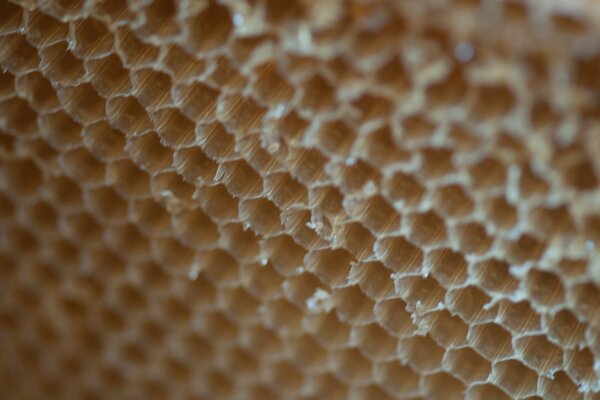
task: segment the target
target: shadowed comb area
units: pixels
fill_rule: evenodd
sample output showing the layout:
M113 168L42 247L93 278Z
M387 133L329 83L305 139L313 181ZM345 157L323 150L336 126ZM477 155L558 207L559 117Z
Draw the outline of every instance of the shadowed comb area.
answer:
M597 399L600 389L600 5L588 0L285 0L0 0L0 399L263 399Z

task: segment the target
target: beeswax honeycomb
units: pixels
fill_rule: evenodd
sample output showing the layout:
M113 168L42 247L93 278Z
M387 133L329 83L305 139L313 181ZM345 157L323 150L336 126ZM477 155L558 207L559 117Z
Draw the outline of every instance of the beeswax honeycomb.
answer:
M263 399L599 399L600 391L600 5L591 0L250 0L0 0L0 399Z

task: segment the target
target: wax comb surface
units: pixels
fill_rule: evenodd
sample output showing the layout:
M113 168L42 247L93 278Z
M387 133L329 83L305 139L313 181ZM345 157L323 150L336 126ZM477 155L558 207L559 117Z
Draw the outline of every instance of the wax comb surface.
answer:
M245 1L105 0L0 0L0 397L4 399L507 399L596 399L600 390L600 6L593 1L423 0L261 0Z

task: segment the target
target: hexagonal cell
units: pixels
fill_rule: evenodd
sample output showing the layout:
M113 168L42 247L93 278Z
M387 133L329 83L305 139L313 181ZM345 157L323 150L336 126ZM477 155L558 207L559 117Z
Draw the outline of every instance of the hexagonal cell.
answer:
M472 326L469 331L468 340L471 345L477 352L489 360L492 361L504 359L513 354L512 339L512 335L501 326L495 323L484 324Z
M350 252L357 260L362 260L369 258L373 255L373 245L375 240L368 230L363 227L360 223L350 223L348 224L338 225L333 232L333 236L336 243Z
M421 213L412 213L407 216L404 221L410 228L410 236L411 241L419 245L424 246L438 245L446 241L446 228L444 220L434 211L429 211Z
M376 195L363 201L357 200L356 201L344 200L344 207L347 212L359 220L369 229L375 233L386 233L399 229L401 217L387 201L380 195Z
M171 90L172 82L169 75L151 68L141 68L130 73L131 79L133 86L133 94L140 102L144 106L150 108L165 106L171 104Z
M170 232L171 227L170 216L166 210L157 202L153 200L148 199L132 202L130 205L130 216L133 221L136 222L145 233L151 236L160 236Z
M196 139L195 124L186 117L176 108L163 108L152 113L150 117L161 138L161 142L170 147L177 149L187 146L191 146L196 144ZM153 92L152 96L155 96L154 89L149 89Z
M483 384L477 384L470 387L466 392L466 399L471 400L509 400L512 398L498 387L488 383Z
M23 159L11 160L3 161L0 171L3 178L3 182L6 190L11 192L18 197L31 197L35 195L43 181L43 177L42 173L36 164L29 160Z
M503 197L496 197L488 200L485 205L486 213L486 219L494 224L497 229L509 229L516 224L518 218L515 206L509 203L508 200Z
M19 76L15 81L16 87L22 97L26 98L33 109L39 113L44 114L59 110L60 104L53 88L50 82L44 78L42 74L38 72L33 72L26 75Z
M529 369L517 360L508 360L497 363L493 367L493 371L491 377L492 381L497 385L503 388L504 391L514 398L521 398L526 396L535 395L537 391L537 385L538 377L537 373Z
M307 332L311 333L320 344L327 349L344 348L350 343L351 326L346 324L338 319L335 312L330 312L326 314L315 314L310 316L304 324ZM354 351L358 353L358 349Z
M464 253L471 254L485 254L492 245L494 238L488 235L486 228L482 225L478 223L473 222L455 226L454 229L453 235L451 235L458 244L460 248Z
M0 45L3 50L0 54L0 61L2 62L3 68L5 68L14 74L19 75L35 70L40 63L40 58L38 55L37 49L27 42L26 37L19 34L7 34L9 35L0 36Z
M318 375L313 378L313 385L314 395L318 398L325 398L335 400L342 400L348 398L348 387L337 379L335 376L329 373Z
M392 270L400 273L417 272L421 269L423 260L423 254L422 250L408 241L403 237L388 237L377 241L375 245L375 254L380 258L386 266Z
M448 350L444 356L443 364L445 369L460 379L466 384L469 385L475 382L486 380L491 370L491 364L472 349L468 347L464 347L458 349Z
M264 178L265 192L269 197L279 208L284 209L289 206L307 204L308 198L307 189L290 175L286 173L275 173Z
M228 8L214 2L210 2L201 9L201 11L193 20L189 21L190 29L188 40L192 50L202 52L209 52L217 49L223 46L228 40L233 28L232 19Z
M163 147L158 136L154 132L150 132L143 135L137 136L129 140L125 146L125 150L136 164L141 168L150 173L159 172L168 169L171 165L173 157L172 151L168 148Z
M210 123L212 124L201 125L197 126L196 134L198 143L210 158L216 161L223 161L231 158L234 152L235 140L234 136L227 131L221 123Z
M454 66L444 77L431 83L426 89L427 104L431 107L439 107L439 108L455 106L465 99L468 88L468 82L466 81L464 72L461 67Z
M59 150L66 150L75 147L81 143L82 127L68 115L62 111L58 111L55 113L38 116L40 133L50 145Z
M446 299L446 303L451 311L459 315L464 320L469 323L474 322L492 321L497 313L497 307L491 307L487 306L491 300L489 296L475 286L468 286L464 288L449 290Z
M474 277L476 278L479 286L488 292L505 293L512 293L519 287L519 280L513 276L510 271L510 266L507 262L494 258L490 258L474 264L472 268Z
M384 189L388 197L394 202L401 202L404 207L415 207L419 202L424 194L425 190L422 186L416 179L409 175L401 172L398 172L384 180Z
M117 252L130 259L141 258L145 258L150 252L150 245L147 239L139 230L135 225L129 224L114 226L106 230L105 237L109 246ZM98 233L102 234L102 230Z
M100 121L105 118L105 114L106 106L104 98L100 97L91 84L86 83L73 87L58 87L57 92L58 96L66 112L70 114L75 120L85 125Z
M233 221L238 215L238 201L230 195L224 185L215 185L217 186L206 187L202 188L195 197L197 198L205 211L213 220L222 222L229 221Z
M174 230L183 242L200 249L209 247L217 243L219 239L219 234L218 227L212 221L208 215L200 208L183 210L173 216L173 222Z
M326 249L309 253L305 263L305 268L320 278L323 282L332 287L340 286L345 284L351 266L350 264L353 259L350 253L342 249Z
M542 242L527 234L523 234L517 240L511 241L506 241L505 246L506 255L509 261L516 264L521 264L526 262L539 260L543 255L546 249L546 243Z
M220 177L219 181L225 185L234 197L238 197L242 199L253 198L260 196L263 192L263 179L245 160L237 160L235 161L220 163L216 175Z
M86 60L85 67L89 76L90 82L100 95L109 98L117 96L126 96L132 91L132 86L128 70L123 65L120 58L116 54L111 54L103 58Z
M282 284L284 281L284 277L279 274L273 267L274 266L268 264L266 265L253 264L248 266L244 266L242 270L242 280L249 291L264 302L280 297L282 293Z
M113 37L103 23L94 18L85 18L87 19L76 20L71 23L72 35L70 39L73 43L72 50L74 54L80 58L96 58L106 55L112 51L113 43Z
M355 349L347 349L345 350L339 350L332 355L333 361L333 369L335 374L346 384L354 386L366 383L371 379L372 367L371 363L361 355L359 351Z
M363 292L368 296L375 301L379 301L391 297L394 293L394 288L393 281L390 277L390 271L379 262L366 262L364 263L358 263L353 265L348 276L348 281L359 285Z
M436 207L434 208L440 212L444 216L450 218L460 218L465 217L472 213L474 207L474 203L461 185L455 184L449 184L451 185L444 186L435 190L433 197Z
M128 203L117 193L111 187L102 187L84 192L84 200L91 213L98 217L102 222L107 223L122 221L127 217L128 209Z
M542 328L540 317L532 308L528 300L524 300L517 303L513 303L509 301L501 301L499 304L499 310L498 315L504 326L514 332L523 333L536 331Z
M280 299L264 304L264 319L267 326L271 327L281 335L286 336L294 336L299 334L301 330L304 316L302 310L293 304L284 299Z
M395 396L407 396L405 397L416 395L419 389L419 375L408 367L403 365L396 361L390 361L392 362L379 363L375 365L374 376L376 380L388 394Z
M64 176L55 176L46 181L44 189L49 199L57 209L66 209L75 210L81 207L82 203L82 196L80 188L76 183ZM15 186L11 184L11 188L15 188ZM27 176L31 176L28 172Z
M442 248L427 252L425 259L425 265L427 265L435 279L445 287L451 287L460 285L466 281L467 277L467 263L464 257L459 253L454 251L449 248Z
M286 341L293 361L297 368L301 369L306 374L314 374L326 370L326 366L328 363L328 358L329 354L314 338L309 335L303 335L296 338L291 338Z
M201 182L207 184L212 182L217 170L217 165L214 161L207 157L200 147L191 147L189 148L185 148L175 151L173 158L173 165L181 176L188 182L194 184Z
M35 111L31 109L27 101L17 98L12 98L7 100L0 102L0 114L2 117L2 121L0 122L0 126L4 131L9 132L12 136L24 138L34 138L38 130L38 126Z
M529 164L521 165L521 171L519 185L519 192L522 197L527 198L534 196L538 196L545 195L549 191L550 185L544 178L539 176Z
M452 348L466 344L466 340L469 327L457 316L452 314L447 310L442 310L424 315L418 322L419 329L426 329L431 337L439 344L445 348Z
M369 360L373 361L394 360L396 356L397 339L387 334L385 330L381 328L378 324L370 324L360 327L356 327L353 332L353 334L357 341L357 347Z
M197 265L201 273L205 275L211 283L218 287L223 286L231 286L239 282L240 275L239 266L239 262L230 254L226 251L221 249L216 249L203 252L197 255Z
M556 400L570 398L568 399L580 400L584 398L584 394L578 391L578 387L571 380L564 371L559 371L552 375L552 379L546 378L542 378L540 384L540 392L543 398L550 400Z
M259 308L260 304L260 300L254 296L243 287L236 287L222 290L220 301L224 308L223 312L233 320L237 324L244 325L250 323L256 323L260 321Z
M600 289L594 283L581 283L571 288L571 295L575 305L574 310L577 314L584 316L587 321L593 326L600 326L600 320L599 316L600 308Z
M530 367L534 368L541 374L545 374L551 371L556 370L562 366L562 362L563 354L562 349L553 344L547 340L546 336L542 335L537 335L535 336L524 336L515 340L515 351L520 352L523 358L523 362Z
M303 111L314 113L318 113L331 111L335 106L335 91L326 79L319 75L315 75L303 83L301 87L301 96L299 105Z
M458 400L464 398L464 392L466 389L462 382L446 372L439 372L434 374L428 375L423 378L422 386L423 386L425 392L429 398L442 400L449 399L447 400L454 399Z
M529 270L525 279L525 284L533 303L542 306L550 307L564 303L565 290L561 279L553 273L533 268Z
M508 85L497 84L495 85L491 84L489 85L482 85L476 88L475 98L472 104L471 112L473 117L477 119L484 120L504 117L508 115L514 107L517 101L511 89Z
M68 32L68 25L63 23L56 19L38 10L34 10L29 13L27 20L27 25L25 30L25 34L28 40L34 45L39 48L43 48L66 39Z
M226 127L237 135L242 136L255 131L259 131L262 125L263 117L267 110L255 102L250 97L246 97L236 94L231 94L221 97L217 109L217 115Z
M323 178L324 174L323 170L328 160L317 149L304 149L290 148L288 156L285 162L292 175L303 184L308 186L312 186L311 184Z
M220 93L217 89L200 82L196 82L189 85L178 86L174 88L173 93L175 99L180 105L181 111L189 118L198 122L209 122L213 120L215 116L218 98Z
M426 277L416 276L409 276L394 280L396 293L400 295L408 305L408 309L414 313L421 314L428 312L439 307L444 303L444 299L446 292L444 288L431 276Z
M259 198L260 199L246 200L240 203L239 214L240 219L246 221L250 226L254 230L261 235L266 236L270 236L278 234L282 232L282 227L281 222L280 211L273 203L268 200Z
M184 51L179 45L173 45L166 48L166 54L163 59L162 63L165 70L169 72L174 82L179 83L186 82L202 74L206 67L206 63L203 59L198 59Z
M266 104L273 107L290 101L294 93L294 88L286 81L284 76L279 72L278 67L275 63L269 62L258 66L253 70L254 82L252 83L253 93L263 104Z
M367 297L363 293L358 286L349 286L344 288L338 289L333 292L332 297L335 306L335 310L340 320L350 323L354 325L359 324L363 324L371 322L375 320L373 312L374 306L373 302Z
M533 210L529 216L529 220L534 231L544 235L545 238L550 238L556 235L563 236L573 233L575 228L570 212L567 206L564 205L559 207L539 207Z
M124 160L108 164L106 174L106 182L114 186L115 190L127 197L134 198L146 197L150 189L149 176L143 171L138 168L134 163L129 160Z
M598 379L594 368L595 360L595 356L588 347L567 351L565 353L564 359L565 361L564 370L574 381L580 385L593 385Z
M409 338L398 341L398 356L401 361L408 364L412 369L422 374L438 371L441 367L442 360L445 350L439 346L428 336L416 336Z
M159 49L153 46L141 42L129 28L121 27L116 31L115 40L115 47L117 53L126 67L134 69L137 67L147 66L155 62L159 54Z
M562 309L555 314L549 317L548 330L548 336L559 342L563 348L570 348L582 343L586 329L586 324L579 322L576 316L572 312L567 309Z
M211 74L207 77L206 82L215 86L223 88L225 92L231 92L241 90L248 86L247 80L245 76L240 74L238 70L239 66L231 62L228 56L221 55L210 60L211 66Z
M268 260L261 260L261 262L270 261L277 270L282 274L286 276L297 274L299 267L300 269L303 265L306 250L294 242L294 241L289 235L282 235L280 236L266 239L262 241L261 246L262 250L268 258ZM306 268L309 269L309 261L307 261Z
M178 34L180 30L179 26L176 22L178 7L177 3L171 0L158 0L148 5L144 10L145 20L145 24L139 29L139 33L142 37L154 35L165 39L170 36L174 36Z
M234 257L240 261L250 263L258 261L260 250L259 238L252 230L248 229L241 224L232 223L220 227L221 238L221 242ZM261 265L263 262L261 259Z

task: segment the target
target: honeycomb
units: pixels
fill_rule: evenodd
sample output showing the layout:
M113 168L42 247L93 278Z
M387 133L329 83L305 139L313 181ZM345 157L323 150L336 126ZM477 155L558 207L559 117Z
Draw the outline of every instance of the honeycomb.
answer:
M413 1L373 0L197 0L0 0L0 399L509 399L600 399L600 257L600 6L591 0L427 0Z

